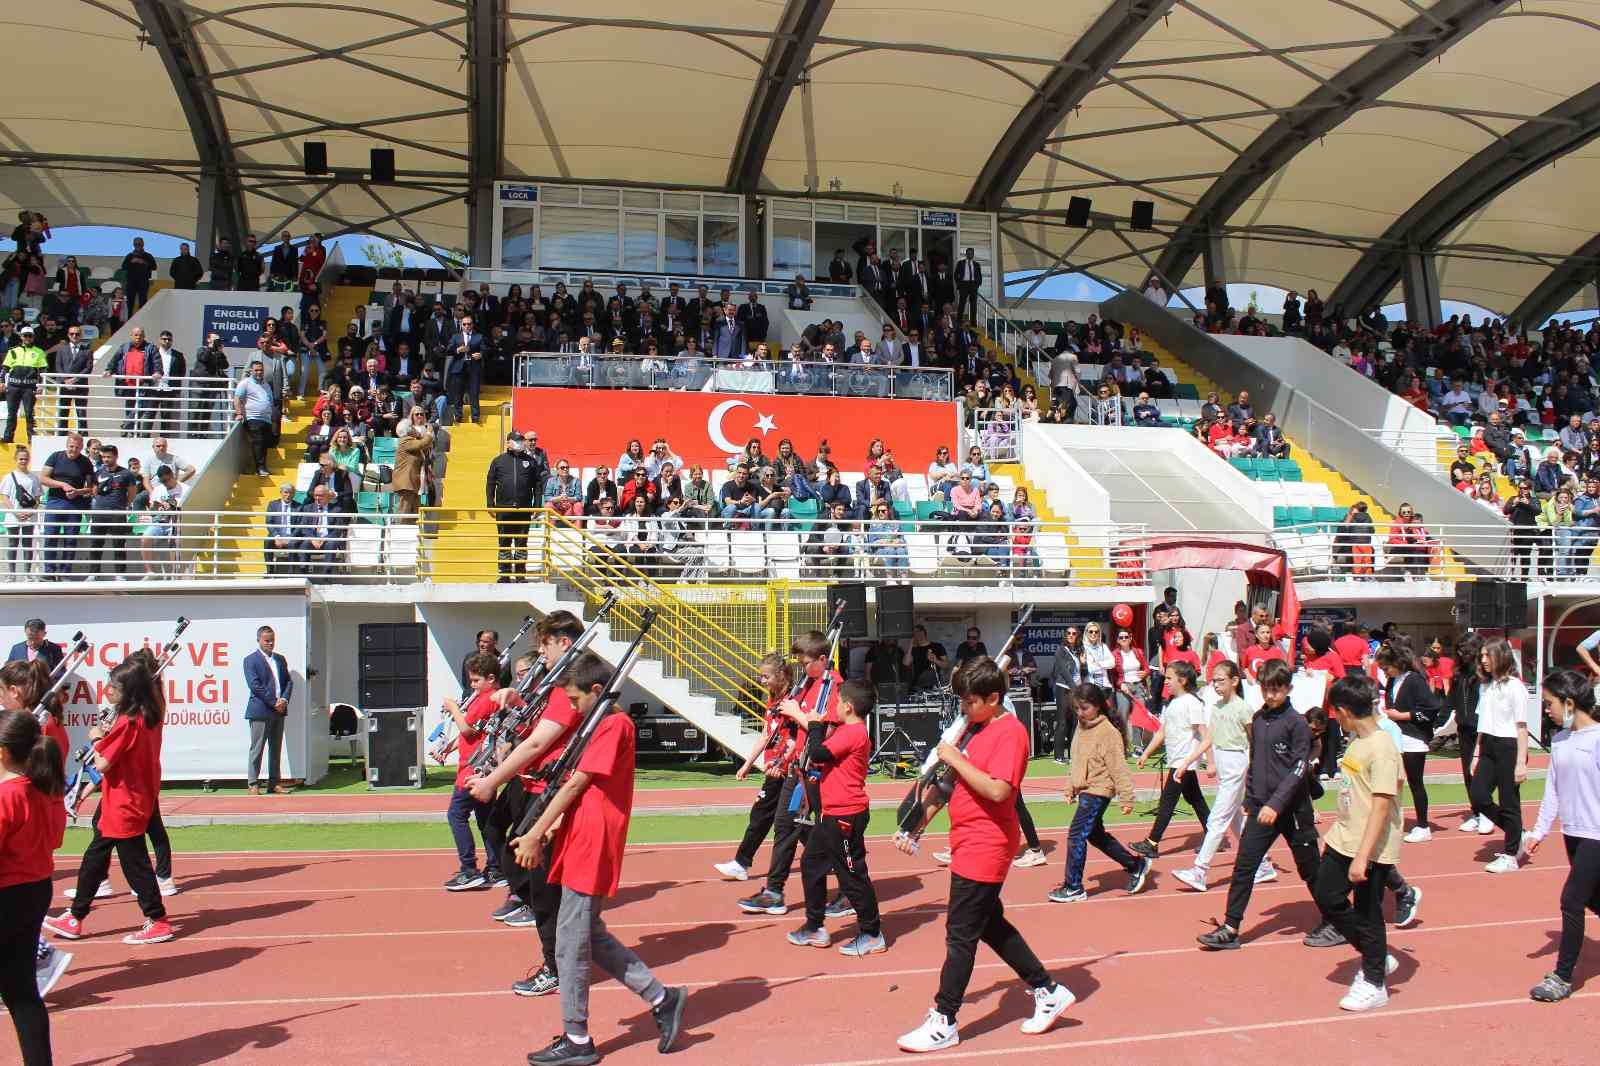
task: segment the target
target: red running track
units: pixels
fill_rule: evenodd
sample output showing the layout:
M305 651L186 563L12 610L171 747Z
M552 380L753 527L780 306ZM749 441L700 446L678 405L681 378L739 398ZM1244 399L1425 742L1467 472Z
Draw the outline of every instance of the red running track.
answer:
M1528 1002L1525 992L1552 966L1564 856L1554 844L1520 873L1498 877L1481 872L1498 839L1438 830L1432 843L1405 846L1401 868L1424 892L1420 924L1391 932L1390 948L1400 961L1386 1010L1349 1016L1335 1006L1357 965L1349 949L1306 949L1298 941L1315 914L1281 847L1274 856L1285 875L1256 889L1241 952L1202 954L1193 940L1223 908L1222 888L1200 896L1180 889L1167 872L1186 862L1199 837L1194 825L1176 828L1150 890L1128 898L1120 869L1092 858L1087 903L1052 906L1042 897L1062 876L1058 833L1048 867L1014 871L1004 890L1009 915L1079 1001L1048 1035L1027 1038L1016 1030L1032 1002L1010 972L982 947L962 1018L962 1044L935 1060L1048 1063L1171 1063L1279 1063L1312 1055L1317 1062L1570 1063L1589 1061L1600 1027L1590 999L1600 998L1600 948L1592 944L1579 969L1580 1001L1553 1007ZM179 855L176 872L183 893L167 902L181 937L166 945L134 949L119 941L140 919L127 893L97 903L71 970L50 998L58 1064L172 1066L212 1063L517 1063L559 1030L558 999L519 1000L506 990L538 954L533 930L506 930L486 918L500 893L443 893L453 858L443 851ZM655 845L630 849L623 888L607 912L608 924L670 983L688 985L691 996L677 1062L734 1064L901 1062L893 1039L919 1022L930 1003L943 955L942 910L947 875L923 856L903 856L878 839L870 848L891 950L861 961L788 945L782 937L800 918L744 917L732 900L755 886L719 883L709 865L729 856L730 845ZM592 995L592 1029L609 1063L655 1063L654 1026L636 998L607 980ZM834 927L836 945L853 926L848 919ZM1214 873L1225 879L1229 851Z

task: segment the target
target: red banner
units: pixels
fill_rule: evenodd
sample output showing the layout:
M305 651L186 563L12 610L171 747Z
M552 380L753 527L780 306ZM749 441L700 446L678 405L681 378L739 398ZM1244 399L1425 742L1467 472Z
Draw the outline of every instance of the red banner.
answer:
M522 432L536 431L552 462L562 457L581 467L614 463L632 438L639 438L647 451L655 437L666 437L671 451L688 463L722 465L752 438L761 440L764 454L774 456L780 441L788 437L799 454L810 459L821 439L828 440L834 461L843 472L861 472L870 441L880 437L904 470L924 471L940 445L959 453L956 407L953 403L915 400L599 389L521 388L514 391L513 425Z

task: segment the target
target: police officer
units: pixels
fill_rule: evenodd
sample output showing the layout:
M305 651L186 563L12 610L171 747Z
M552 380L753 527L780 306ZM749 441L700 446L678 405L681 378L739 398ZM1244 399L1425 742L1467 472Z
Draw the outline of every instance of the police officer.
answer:
M35 434L34 411L36 392L41 376L48 369L48 360L45 352L34 343L35 331L33 325L24 325L18 332L21 341L5 352L3 363L5 374L5 394L7 414L3 443L13 443L19 408L26 422L28 436L31 441Z
M489 464L486 481L486 506L492 510L498 532L498 583L507 583L514 577L526 581L526 548L536 495L541 485L539 465L525 450L523 434L513 429L507 436L505 451Z

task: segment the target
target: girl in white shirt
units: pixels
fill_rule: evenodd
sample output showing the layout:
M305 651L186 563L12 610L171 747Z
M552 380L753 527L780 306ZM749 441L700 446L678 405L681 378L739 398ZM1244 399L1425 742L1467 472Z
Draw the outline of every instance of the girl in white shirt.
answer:
M1166 746L1168 773L1164 781L1156 818L1146 839L1131 846L1133 851L1151 859L1157 856L1161 839L1181 797L1189 804L1202 824L1209 822L1210 809L1202 792L1194 766L1201 754L1201 740L1206 720L1204 706L1194 692L1199 673L1190 663L1179 661L1166 666L1165 674L1170 692L1177 693L1163 705L1160 727L1136 763L1141 770L1150 755Z
M1484 672L1490 679L1481 688L1477 709L1478 721L1478 745L1468 792L1474 813L1481 819L1488 819L1504 831L1505 849L1485 867L1489 873L1516 872L1523 828L1519 785L1527 779L1528 729L1525 712L1528 696L1517 670L1514 655L1508 641L1496 640L1487 643L1480 654Z

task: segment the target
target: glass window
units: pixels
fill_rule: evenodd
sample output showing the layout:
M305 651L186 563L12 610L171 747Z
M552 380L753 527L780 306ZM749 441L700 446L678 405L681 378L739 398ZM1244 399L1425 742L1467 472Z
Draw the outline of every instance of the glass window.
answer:
M625 214L624 225L622 269L654 273L658 268L658 214L630 213Z
M620 190L612 187L583 187L582 192L582 201L585 205L604 206L617 206L620 202Z
M625 207L658 210L661 205L661 196L660 192L625 189L623 193L623 203Z
M706 195L703 199L703 212L710 214L724 214L737 213L739 209L738 199L732 196L720 195Z
M780 278L802 273L810 277L814 268L812 225L810 220L779 219L772 219L772 275Z
M702 269L705 275L736 277L740 275L740 227L738 218L724 218L704 217L704 257Z
M695 275L699 273L699 216L669 216L664 218L665 232L665 257L662 269L669 273Z
M576 186L553 185L540 186L540 199L542 203L552 204L576 205L579 201L580 191Z
M540 263L542 267L603 271L615 270L618 266L618 212L613 209L569 208L553 208L547 205L541 209L540 226Z
M845 216L845 209L843 204L819 202L815 204L814 210L816 220L843 220Z
M509 270L533 270L534 264L535 210L531 208L505 207L502 211L501 268Z
M812 205L803 201L773 200L771 204L771 212L778 217L811 219L812 215Z
M915 251L912 231L901 227L881 226L879 231L878 250L884 261L887 262L891 254L896 254L903 260Z
M916 226L918 219L917 210L913 208L883 207L879 209L879 223Z
M852 205L847 206L847 217L849 221L858 222L876 222L878 217L877 207L872 206Z
M682 211L698 213L700 209L700 198L698 194L673 193L669 192L662 195L665 208L670 211Z

